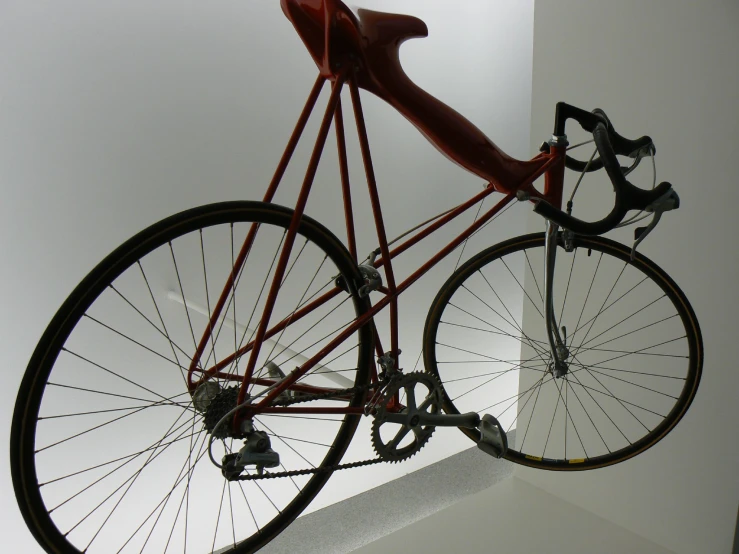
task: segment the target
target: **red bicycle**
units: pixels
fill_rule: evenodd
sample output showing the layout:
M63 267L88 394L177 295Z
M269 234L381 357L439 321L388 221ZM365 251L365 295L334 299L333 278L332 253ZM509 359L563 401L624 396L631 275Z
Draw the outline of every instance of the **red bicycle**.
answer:
M268 543L304 510L335 471L374 463L402 461L420 451L438 426L458 427L489 454L532 467L563 471L593 469L621 462L653 446L679 422L696 394L702 367L702 340L695 314L673 279L635 249L666 212L680 203L669 182L644 191L627 181L628 173L656 151L649 136L630 141L618 135L604 113L557 103L553 136L533 159L521 162L505 154L468 120L412 83L401 68L397 51L404 40L427 35L425 23L413 17L360 10L357 16L338 0L280 0L318 67L319 75L262 202L225 202L178 213L140 232L109 255L75 289L48 326L31 359L20 388L12 425L11 466L16 496L30 530L46 552L253 552ZM488 183L481 193L390 241L386 234L358 89L376 94L409 119L441 152ZM546 222L546 232L517 237L483 250L453 272L430 306L423 337L424 372L401 371L397 298L428 271L517 201L529 201ZM357 248L341 98L343 89L349 89L377 233L377 247L362 260ZM336 129L347 244L304 212L331 125ZM584 174L605 168L615 191L615 207L605 219L590 223L572 216L572 198L562 211L565 168ZM271 203L321 90L328 82L331 92L295 208ZM476 220L410 275L400 278L392 263L398 256L476 205ZM565 126L572 119L591 134L596 150L586 163L570 157ZM342 460L362 416L371 417L372 457ZM651 215L651 224L637 230L633 246L624 246L598 235ZM387 307L390 337L381 336L375 322ZM496 205L482 210L484 200L496 192L504 195ZM617 155L633 160L622 168ZM543 175L543 192L533 185Z

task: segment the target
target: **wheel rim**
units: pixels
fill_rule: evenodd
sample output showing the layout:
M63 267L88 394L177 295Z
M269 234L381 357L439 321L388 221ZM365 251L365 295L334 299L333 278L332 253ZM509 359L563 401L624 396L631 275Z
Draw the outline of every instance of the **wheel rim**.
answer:
M12 459L17 496L33 531L54 552L147 552L184 551L194 552L249 551L267 542L301 512L327 480L328 473L287 478L228 483L208 459L204 414L194 409L185 385L186 369L241 244L253 221L260 223L257 238L235 287L236 300L225 307L231 321L220 322L203 358L209 365L247 342L257 324L283 234L290 221L290 211L247 202L216 205L179 214L139 234L100 264L70 297L47 330L28 368L14 418L13 435L18 447ZM271 435L272 446L280 455L279 471L316 468L339 462L355 429L358 416L262 414L255 418L256 426ZM325 228L307 220L301 226L271 322L282 319L332 287L336 274L355 276L347 253ZM262 347L257 365L265 373L268 359L289 372L365 309L355 296L342 293L313 315L294 323ZM344 376L343 382L361 384L367 379L368 331L361 328L300 383L337 388L335 375ZM241 440L215 441L213 451L216 460L241 447ZM311 401L311 407L361 405L361 392L344 401ZM249 355L238 364L242 372ZM253 385L251 395L264 389Z
M558 247L555 277L555 313L559 326L566 326L569 374L556 379L549 370L551 359L544 325L543 290L544 237L541 233L505 242L476 256L452 276L434 301L427 322L425 349L427 367L438 374L445 387L445 410L452 413L474 411L495 415L507 431L515 430L515 440L507 457L515 462L546 469L571 470L591 469L623 461L656 443L679 421L692 400L698 384L701 365L701 339L692 310L674 282L642 255L631 264L629 250L604 238L577 238L572 254Z

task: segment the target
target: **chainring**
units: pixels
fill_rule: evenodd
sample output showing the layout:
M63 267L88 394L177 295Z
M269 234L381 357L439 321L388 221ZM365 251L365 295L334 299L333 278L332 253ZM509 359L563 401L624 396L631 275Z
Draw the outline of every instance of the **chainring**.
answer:
M442 400L442 388L438 378L427 372L412 372L400 376L391 381L382 400L378 403L372 426L371 437L374 450L383 460L394 463L408 459L417 453L427 443L436 428L430 425L426 426L396 423L387 421L388 406L397 393L403 408L399 413L409 413L415 410L436 415L440 411ZM418 388L426 390L420 400L417 392ZM408 441L410 433L412 440Z

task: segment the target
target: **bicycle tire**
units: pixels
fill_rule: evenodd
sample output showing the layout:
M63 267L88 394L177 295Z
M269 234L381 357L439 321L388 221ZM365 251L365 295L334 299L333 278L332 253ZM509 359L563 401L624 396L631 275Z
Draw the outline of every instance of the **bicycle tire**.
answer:
M562 378L554 378L543 316L543 285L544 233L537 233L513 238L482 251L459 268L440 289L429 311L424 330L424 360L427 369L444 383L443 408L448 413L491 410L509 431L516 426L515 447L511 445L505 458L513 462L538 469L573 471L600 468L624 461L655 445L681 420L696 394L702 370L703 352L701 333L694 311L676 283L653 262L639 252L631 262L631 249L604 237L575 236L573 253L566 253L559 233L554 295L556 320L568 330L571 370ZM588 335L607 317L617 322L588 340ZM645 371L638 366L639 357L649 359L656 369ZM467 368L484 366L502 370L476 374ZM567 312L569 299L576 303L584 297L581 310ZM585 315L588 301L594 299L595 316ZM474 441L480 440L477 430L461 430ZM550 443L552 428L562 443ZM649 295L659 297L650 304L640 303ZM506 290L519 304L501 298ZM633 275L638 284L629 290L628 284ZM588 269L573 278L575 267ZM661 408L645 408L646 399ZM644 345L645 337L658 342L654 345ZM640 345L632 352L629 340ZM598 399L614 411L609 414ZM578 316L574 333L571 323ZM450 360L462 356L472 360ZM520 325L515 315L522 314Z
M62 518L57 510L58 506L52 509L45 503L51 493L45 492L42 496L41 487L49 484L48 479L42 482L37 466L42 451L52 447L60 449L62 445L53 444L41 449L38 440L44 440L46 431L40 428L41 421L39 418L40 412L45 404L45 395L51 397L50 402L54 400L58 384L51 381L50 376L54 376L58 372L58 378L67 376L66 360L71 352L68 346L75 339L77 330L82 328L82 320L90 320L92 311L100 301L102 308L107 306L103 300L105 293L111 294L111 288L120 295L116 288L115 283L121 283L118 287L125 283L123 279L132 271L136 272L141 267L141 273L145 275L143 267L147 265L152 266L154 262L148 262L156 252L166 254L169 248L173 261L175 258L175 251L179 245L187 245L191 242L178 242L178 239L184 241L197 240L199 234L202 253L203 272L205 272L206 262L206 254L204 245L211 237L215 237L214 233L231 232L231 260L233 260L234 242L234 228L244 231L254 223L259 223L259 228L257 241L250 251L250 256L255 255L252 251L256 251L261 236L269 237L273 229L276 237L281 231L284 237L285 230L289 227L292 215L292 210L277 205L255 202L240 201L238 202L226 202L199 207L179 213L161 221L140 232L122 245L103 260L75 289L57 312L44 333L31 358L21 383L13 415L10 446L11 464L11 471L15 493L20 509L31 532L40 545L49 553L60 554L77 553L82 551L91 553L95 548L84 547L88 538L73 541L66 535L70 532L60 529L59 522ZM233 535L233 544L231 544L231 538L229 534L226 546L210 546L210 536L208 542L202 541L206 546L205 550L210 551L241 553L252 552L262 547L277 535L298 516L315 497L324 485L330 476L330 472L320 472L301 478L292 478L272 479L268 482L279 481L289 487L298 487L297 495L292 488L285 494L286 499L280 509L273 498L268 498L275 508L277 514L263 525L259 524L257 517L261 517L262 512L254 513L245 492L244 499L248 508L248 513L244 507L240 513L245 513L248 520L250 511L256 531L249 536L236 539L237 530L234 521L234 504L231 493L232 485L228 487L228 498L231 505L231 523ZM312 248L323 253L325 257L315 274L324 276L321 272L326 260L331 264L345 277L344 282L351 283L358 283L359 275L356 264L351 258L347 250L335 236L326 228L311 218L304 216L298 228L298 238L303 237L305 240L305 244L298 254L293 254L291 269L303 263L300 256L309 256L307 248ZM182 408L182 413L192 413L192 422L187 421L188 428L192 424L192 435L190 435L190 450L186 457L188 465L186 484L183 480L184 478L175 479L175 485L171 490L158 515L144 544L148 548L153 548L155 552L160 547L154 546L154 541L151 536L161 517L164 522L164 514L171 497L180 498L172 493L180 482L187 493L187 505L189 509L191 492L195 499L195 487L196 479L201 475L212 471L218 473L218 477L223 483L223 493L219 490L221 497L213 538L213 543L223 543L219 534L219 524L221 520L221 509L225 503L226 480L220 474L220 470L210 465L206 458L207 470L198 469L199 473L194 470L202 466L197 465L202 459L202 455L193 462L193 437L197 424L199 429L197 437L204 431L202 420L197 421L197 410L192 408L192 402L189 398L188 408L182 407L186 402L181 405L173 400L178 396L171 396L169 405L158 400L146 408L165 409L160 406L180 407ZM331 419L330 430L325 434L330 434L334 437L328 440L329 444L323 444L319 447L307 445L305 447L314 450L302 450L311 453L305 455L321 461L315 464L318 469L338 464L344 454L357 426L360 416L356 415L346 415L341 419ZM368 326L364 325L349 340L356 340L356 345L350 349L348 355L351 368L345 372L352 378L353 385L363 385L367 383L372 353L372 335ZM339 306L344 306L344 312L347 318L356 318L365 312L369 308L366 299L360 299L356 291L356 287L351 284L349 293L341 291L344 298ZM128 438L125 428L120 429L118 434L110 433L109 427L103 435L99 432L97 427L92 427L87 434L98 435L95 437L100 449L108 449L115 453L118 442ZM178 448L189 437L179 437L167 443L163 442L156 443L154 450L159 452L163 455L157 454L154 458L167 460L175 448L169 448L172 444L179 441ZM115 398L108 400L109 397L126 396L127 384L119 379L115 381L121 389L114 387L109 390L115 392L106 392L106 402L116 402ZM352 393L351 398L345 401L348 406L355 407L361 406L365 400L366 392L361 388ZM273 441L280 441L283 452L282 456L285 456L286 445L290 446L288 440L293 441L297 440L281 434L283 427L278 425L279 433L273 433ZM170 541L173 537L176 526L180 525L180 511L184 503L185 492L182 492L182 497L167 543L167 547L171 546ZM96 469L91 470L83 466L77 468L83 471L79 474L67 475L59 479L73 480L78 479L80 475L94 474L91 479L96 475ZM106 552L116 549L120 544L119 542L114 548L107 544L100 545L97 533L92 539L93 546ZM154 465L148 466L148 460L141 468L121 498L120 503L136 482L140 475L144 475L144 469ZM181 365L174 346L174 339L168 337L172 352L180 367L180 374L187 364ZM97 452L93 452L89 450L78 453L78 465ZM320 421L311 421L310 425L322 432L326 429L327 423ZM126 365L130 367L133 372L137 355L150 355L142 352L137 354L126 360ZM81 489L80 496L69 500L70 505L82 497L82 493L89 494L88 491L93 490L95 482L93 482L90 489ZM66 468L70 463L65 457L59 457L53 461ZM78 420L81 416L88 417L90 413L71 413L64 416L68 419L74 415ZM106 411L116 413L116 410L122 411L128 415L133 408L113 408ZM262 481L263 485L257 485L266 497L265 489L271 492L267 481ZM180 258L183 265L189 260L194 262L201 254L197 253L186 259ZM181 277L175 260L175 270L167 269L170 277L176 272L178 281ZM336 274L327 270L326 274L331 277L331 283L324 286L335 286L334 281ZM207 273L204 279L206 301L209 297L208 288L208 278ZM245 287L250 287L252 282L247 279L246 268L239 278L243 277L246 281ZM188 517L185 513L184 520L185 531L184 542L188 541L187 532L187 523ZM233 293L233 311L236 316L236 284ZM66 440L65 445L82 439L76 435ZM203 499L209 494L213 496L207 486L203 486ZM146 287L142 285L141 288L149 288L152 277L145 277ZM161 319L163 330L169 334L165 319ZM234 331L234 341L236 341L236 331L237 325L235 316L233 325ZM137 428L143 436L148 429L142 426ZM147 365L146 375L155 375L156 371L150 370ZM136 537L137 545L135 551L139 551L141 537ZM168 480L171 476L165 472L160 481ZM148 482L156 484L157 480L147 476ZM261 299L261 295L254 302L255 310ZM289 274L283 280L282 285L287 286ZM170 464L166 467L171 467L173 472L177 471L177 466ZM297 268L293 275L295 279L300 279ZM187 316L189 322L190 318L186 303L184 311ZM176 435L165 435L164 439L168 441ZM256 270L263 269L263 266L255 262ZM226 270L226 278L229 274L228 263L222 270ZM218 338L216 337L213 344L214 355ZM141 505L137 508L144 514L145 506ZM271 273L269 269L265 277L265 284ZM314 465L308 458L303 458L307 464ZM90 350L106 350L106 348L98 349L92 345ZM163 305L161 311L165 313L168 308ZM267 502L260 497L261 506ZM252 524L250 521L242 521L239 526L246 523ZM147 327L146 323L140 321L140 326ZM120 422L113 419L114 425L120 425ZM222 448L226 449L226 440L224 439ZM334 315L342 311L335 308ZM311 284L306 289L304 296L309 291ZM119 504L115 505L111 514L116 510ZM298 449L290 447L298 455ZM288 467L283 465L284 469L293 469L293 467ZM249 481L248 483L260 483L260 481ZM74 388L75 381L71 380L72 388ZM275 418L269 420L273 426ZM288 354L284 354L285 357L293 351L288 349ZM109 340L113 341L118 336L114 336ZM159 312L161 307L156 307L156 312ZM292 442L292 444L299 445L303 443ZM139 488L144 489L145 485L141 484ZM86 363L80 362L80 367L84 364L86 368ZM201 444L199 454L204 448ZM198 332L205 326L200 325ZM143 477L138 483L144 483ZM227 516L224 514L224 526ZM121 318L121 325L123 325L124 318ZM281 496L276 500L282 502ZM347 299L352 300L344 305ZM266 419L263 413L261 420ZM49 420L52 418L44 417L43 419ZM195 445L200 438L194 440ZM192 507L196 507L194 499ZM128 542L122 546L127 548ZM144 309L137 305L138 310ZM153 390L159 395L158 389ZM179 286L182 290L182 280ZM193 335L193 350L195 339ZM273 442L273 448L278 448ZM150 460L153 454L148 454ZM255 489L249 489L250 494ZM228 255L224 254L227 262ZM283 242L279 242L278 249ZM131 346L131 353L135 346ZM138 396L145 396L139 392ZM181 529L177 527L177 534ZM294 247L293 253L298 250ZM93 462L84 462L88 465ZM146 348L150 346L143 343ZM336 358L341 359L342 354ZM74 409L80 410L76 405ZM292 455L288 449L287 454ZM285 464L293 462L284 461ZM182 305L177 307L182 310ZM271 351L268 356L273 356ZM153 414L146 417L152 418ZM148 521L153 516L149 515ZM140 527L135 533L140 532ZM111 354L110 359L115 358ZM89 392L95 392L92 388ZM48 474L42 477L48 478ZM240 492L244 492L243 486ZM167 518L171 514L167 512ZM84 529L83 525L78 529ZM215 541L218 535L219 541ZM158 302L154 301L155 307ZM293 424L292 418L289 423ZM104 378L100 377L102 383ZM106 526L104 522L102 529ZM152 299L155 297L152 292ZM93 360L90 357L87 361ZM54 512L53 517L50 511ZM263 517L270 517L268 514ZM276 360L278 355L274 355ZM81 361L87 359L83 357ZM163 396L168 396L166 392ZM209 436L206 431L205 436ZM112 440L108 439L112 435ZM135 449L131 455L135 454ZM74 461L70 464L74 466ZM208 244L217 244L213 242ZM179 473L182 474L182 468ZM213 258L212 254L209 259ZM194 525L193 521L189 522ZM146 533L147 529L142 532ZM110 346L106 343L106 347ZM97 387L102 385L94 385ZM108 525L108 529L112 526ZM261 350L266 350L266 347Z

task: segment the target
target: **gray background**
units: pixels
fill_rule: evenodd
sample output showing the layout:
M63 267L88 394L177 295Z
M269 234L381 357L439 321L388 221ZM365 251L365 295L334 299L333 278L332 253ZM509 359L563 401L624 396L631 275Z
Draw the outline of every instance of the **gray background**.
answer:
M626 2L537 0L535 14L482 3L453 15L447 3L377 2L363 5L416 14L428 22L433 37L405 46L403 61L414 80L468 116L510 154L527 157L550 132L555 101L562 100L587 108L603 107L626 137L649 133L657 141L659 178L672 181L680 192L683 209L668 216L642 250L674 276L693 304L703 330L707 362L697 399L680 425L658 446L625 464L585 474L567 475L517 470L515 480L484 491L363 551L369 553L402 547L415 553L456 546L460 552L486 552L497 533L505 545L591 553L599 541L623 541L621 551L728 552L732 541L739 493L736 391L739 384L734 355L739 267L736 251L734 217L739 194L734 184L738 86L735 67L739 46L739 6L731 0ZM3 313L0 330L6 342L2 440L5 444L17 382L38 336L67 293L95 262L136 230L175 211L206 202L259 196L312 79L313 69L296 36L273 3L251 2L124 4L19 2L5 1L0 8L0 141ZM386 194L398 194L395 232L402 230L409 201L430 215L460 199L459 186L474 192L477 181L446 162L390 110L368 101L368 109L377 109L375 159ZM18 552L36 551L15 508L7 470L1 464L4 538ZM419 327L436 284L431 276L408 312L408 326ZM355 474L353 488L338 479L334 489L349 495L392 478L368 471ZM450 453L438 439L413 463L426 464ZM547 532L554 511L561 533ZM330 214L319 201L314 208L319 218ZM533 42L533 89L528 65ZM393 187L390 176L403 179L404 188ZM407 183L422 168L423 179ZM527 131L531 103L531 140Z

